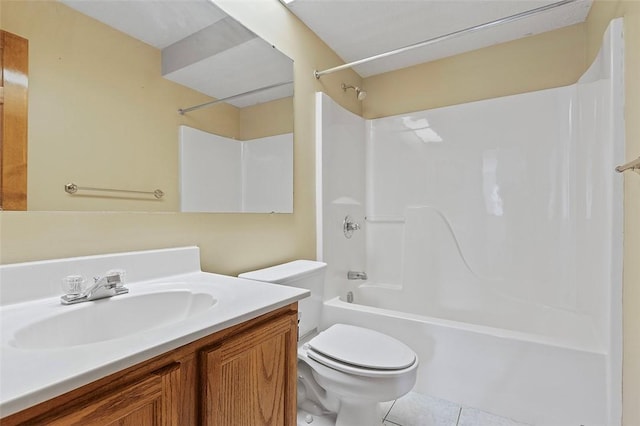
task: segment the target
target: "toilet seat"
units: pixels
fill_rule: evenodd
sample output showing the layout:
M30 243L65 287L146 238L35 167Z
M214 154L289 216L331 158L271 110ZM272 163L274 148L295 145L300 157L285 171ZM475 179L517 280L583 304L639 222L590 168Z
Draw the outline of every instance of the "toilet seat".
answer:
M372 377L387 377L401 375L408 369L414 368L417 361L417 356L408 346L394 338L370 329L343 324L335 324L311 339L305 346L307 356L317 362L333 369L349 374Z

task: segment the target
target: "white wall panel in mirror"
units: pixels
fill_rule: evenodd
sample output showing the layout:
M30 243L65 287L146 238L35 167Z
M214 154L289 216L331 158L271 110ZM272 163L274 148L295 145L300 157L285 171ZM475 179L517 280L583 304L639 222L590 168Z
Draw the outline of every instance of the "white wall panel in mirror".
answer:
M293 212L293 133L285 134L246 141L242 142L243 197L243 212L264 212L289 213Z
M293 209L293 134L290 133L255 139L240 141L202 131L186 126L180 126L180 210L184 212L260 212L291 213Z

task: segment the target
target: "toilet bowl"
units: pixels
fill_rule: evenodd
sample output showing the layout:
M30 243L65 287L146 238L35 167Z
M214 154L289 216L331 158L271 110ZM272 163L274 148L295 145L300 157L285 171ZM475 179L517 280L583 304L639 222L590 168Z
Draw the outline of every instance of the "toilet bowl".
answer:
M308 400L337 414L336 425L364 425L368 426L381 423L382 415L379 408L380 402L393 400L409 392L415 385L418 363L415 353L404 344L388 336L369 329L343 324L335 324L311 339L300 347L298 352L299 366L303 363L309 366L314 380L326 392L324 399L315 394L306 395ZM301 380L304 387L310 385Z
M415 384L419 362L416 354L408 346L394 338L377 331L345 324L335 324L318 333L321 311L326 263L300 260L256 271L239 274L243 278L299 287L311 290L311 297L299 302L300 319L299 323L300 343L298 349L298 407L313 416L335 416L335 426L369 426L381 423L382 417L379 403L396 399L409 392Z

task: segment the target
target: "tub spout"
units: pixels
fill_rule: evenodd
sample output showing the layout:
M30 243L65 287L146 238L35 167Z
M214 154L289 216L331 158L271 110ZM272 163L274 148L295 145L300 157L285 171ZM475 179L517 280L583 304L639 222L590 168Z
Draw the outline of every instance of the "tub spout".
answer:
M353 271L348 271L347 276L348 280L367 280L367 275L365 272Z

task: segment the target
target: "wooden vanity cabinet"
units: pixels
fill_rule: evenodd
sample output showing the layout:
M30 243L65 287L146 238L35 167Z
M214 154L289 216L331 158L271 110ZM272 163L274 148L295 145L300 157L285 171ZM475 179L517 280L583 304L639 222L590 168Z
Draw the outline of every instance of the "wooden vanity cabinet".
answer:
M164 354L2 419L0 425L54 425L183 426L194 425L237 426L296 426L297 310L297 303L288 306L208 336Z
M202 351L201 374L203 381L203 424L220 426L227 425L296 425L296 400L297 326L293 328L289 317L283 317L237 335L224 341L218 346Z
M167 425L178 424L178 402L175 396L180 392L179 383L179 364L171 364L165 368L150 374L142 379L115 390L105 395L92 398L83 403L46 416L32 423L52 426L79 425L109 425L128 426Z

